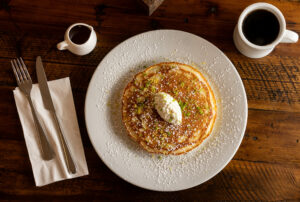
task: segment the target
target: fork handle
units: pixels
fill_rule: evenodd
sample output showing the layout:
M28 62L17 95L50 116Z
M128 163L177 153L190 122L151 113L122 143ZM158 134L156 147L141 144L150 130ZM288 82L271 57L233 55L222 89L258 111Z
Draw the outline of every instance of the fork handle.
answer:
M56 115L55 111L51 111L57 127L58 131L58 135L61 143L64 156L67 167L69 173L75 174L76 172L76 167L73 159L68 145L63 132L60 122L58 119L57 114Z
M32 100L30 96L27 96L29 103L31 107L31 111L33 116L36 128L38 132L40 142L42 158L45 160L49 160L53 159L54 155L54 152L51 146L50 145L45 133L45 129L42 126L40 120L37 115L37 113L34 106L32 102Z

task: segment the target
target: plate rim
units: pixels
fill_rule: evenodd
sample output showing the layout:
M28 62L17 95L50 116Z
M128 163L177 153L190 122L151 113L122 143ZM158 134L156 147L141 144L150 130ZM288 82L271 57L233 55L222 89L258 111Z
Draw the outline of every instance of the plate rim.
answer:
M186 190L200 185L210 180L222 171L229 163L233 158L240 147L243 139L244 139L246 129L248 120L248 101L246 92L244 84L239 73L234 65L224 52L222 51L216 46L211 42L202 37L192 33L180 30L172 29L158 29L156 30L152 30L140 33L130 37L126 39L117 45L108 52L101 60L94 71L89 83L86 93L85 99L84 110L84 116L86 129L91 143L98 156L105 165L115 174L123 180L131 184L141 188L153 191L164 192L172 192ZM164 190L152 188L140 185L120 175L112 169L112 167L106 163L98 152L96 148L95 144L92 140L89 128L87 122L87 101L89 93L91 90L91 83L95 80L96 76L96 72L99 67L102 63L108 56L108 55L127 41L133 38L152 32L160 32L162 31L169 31L180 32L185 34L192 35L205 41L215 48L222 56L224 56L225 60L229 62L233 68L234 73L237 75L238 79L242 85L242 93L245 100L245 107L244 105L245 113L245 119L243 123L243 126L240 133L242 134L238 142L238 146L234 148L231 156L225 161L224 165L219 168L214 174L208 177L205 181L198 183L191 183L193 184L184 188L172 189L168 189Z

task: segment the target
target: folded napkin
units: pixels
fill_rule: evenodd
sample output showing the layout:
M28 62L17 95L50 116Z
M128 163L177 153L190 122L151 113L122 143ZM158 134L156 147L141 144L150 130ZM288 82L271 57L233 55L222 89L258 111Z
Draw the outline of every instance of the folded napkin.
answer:
M77 174L69 174L65 162L62 149L57 132L56 126L50 112L45 109L42 100L38 84L34 84L32 88L31 94L33 102L39 117L44 128L50 144L55 152L55 157L49 161L44 161L41 156L38 134L36 129L31 111L30 106L25 96L18 87L13 91L19 117L21 122L26 144L28 151L36 186L41 186L61 180L82 176L88 174L88 170L85 157L76 115L72 92L69 78L65 78L48 82L49 87L55 108L63 130L66 140L67 141L77 169Z

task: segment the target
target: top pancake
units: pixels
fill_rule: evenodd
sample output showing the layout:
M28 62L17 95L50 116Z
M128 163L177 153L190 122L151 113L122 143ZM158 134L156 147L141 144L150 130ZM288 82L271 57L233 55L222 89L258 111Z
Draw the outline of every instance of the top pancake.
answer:
M209 136L214 124L216 116L216 104L214 95L207 81L199 71L192 67L187 65L174 62L168 62L151 66L136 75L132 81L126 86L122 99L122 118L126 128L130 137L137 142L146 150L152 153L171 154L177 155L185 153L200 145L205 138ZM154 105L154 95L158 92L164 92L169 94L175 98L181 106L182 114L182 125L173 125L163 120L156 111Z

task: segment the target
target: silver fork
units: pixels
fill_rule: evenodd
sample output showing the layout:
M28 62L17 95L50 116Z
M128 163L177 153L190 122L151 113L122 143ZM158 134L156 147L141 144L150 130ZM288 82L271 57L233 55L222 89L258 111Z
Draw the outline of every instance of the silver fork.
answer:
M11 60L11 63L13 71L17 81L17 83L20 89L24 94L28 100L29 104L30 104L31 110L34 120L39 136L41 153L43 159L46 160L50 160L54 157L54 153L52 148L50 145L45 133L45 129L42 126L40 120L37 115L36 110L32 102L31 96L32 82L31 78L29 74L26 66L22 58L21 57L19 61L18 57L17 59Z

